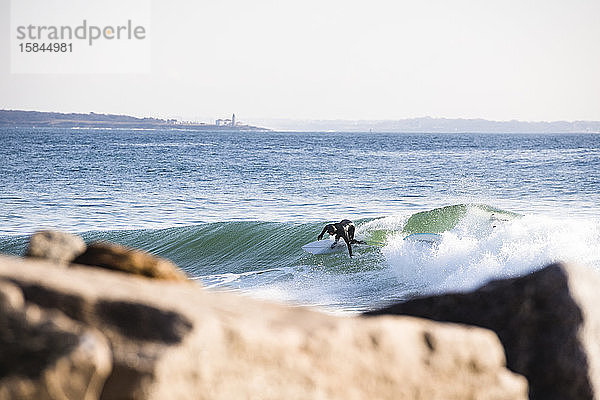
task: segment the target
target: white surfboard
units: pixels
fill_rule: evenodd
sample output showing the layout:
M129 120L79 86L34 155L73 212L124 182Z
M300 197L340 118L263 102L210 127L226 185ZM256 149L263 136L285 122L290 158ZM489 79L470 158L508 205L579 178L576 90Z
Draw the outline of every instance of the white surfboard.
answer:
M414 233L410 235L409 235L404 238L404 240L408 240L427 243L430 244L438 244L442 241L442 237L440 234L432 233Z
M345 250L347 251L347 247L345 242L340 239L336 245L332 248L331 246L335 243L333 239L325 239L321 240L318 240L307 244L301 247L303 250L314 255L327 254L333 253Z

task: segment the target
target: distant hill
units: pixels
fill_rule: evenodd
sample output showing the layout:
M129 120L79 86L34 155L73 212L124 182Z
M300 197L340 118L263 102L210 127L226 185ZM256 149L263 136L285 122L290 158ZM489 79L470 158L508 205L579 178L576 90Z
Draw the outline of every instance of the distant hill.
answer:
M140 118L125 115L103 114L92 113L87 114L79 113L65 113L11 110L0 110L0 126L27 127L59 127L72 128L76 127L83 128L112 128L149 129L162 128L204 130L254 130L263 131L268 129L247 125L238 124L234 127L228 126L222 126L200 123L194 123L180 122L174 119Z
M395 132L418 133L424 132L439 133L600 133L600 121L577 121L571 122L563 121L545 122L505 121L492 121L481 119L455 119L423 117L417 118L394 120L291 120L282 119L260 120L260 124L276 130L307 131L382 132Z

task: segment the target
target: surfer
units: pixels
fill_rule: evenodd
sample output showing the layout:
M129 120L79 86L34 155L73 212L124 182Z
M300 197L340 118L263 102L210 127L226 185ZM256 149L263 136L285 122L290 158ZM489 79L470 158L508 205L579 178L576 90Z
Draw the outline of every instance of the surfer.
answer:
M331 236L335 235L335 240L331 247L332 248L336 246L340 238L341 238L346 242L348 249L350 257L352 257L352 251L351 244L364 244L364 242L354 239L355 227L352 221L345 219L337 223L331 224L327 224L319 235L317 240L321 240L326 232Z

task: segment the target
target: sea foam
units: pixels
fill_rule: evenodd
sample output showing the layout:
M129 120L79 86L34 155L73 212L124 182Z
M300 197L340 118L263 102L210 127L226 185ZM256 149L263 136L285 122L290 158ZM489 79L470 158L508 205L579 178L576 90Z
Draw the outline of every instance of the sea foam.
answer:
M456 227L442 234L442 239L438 246L406 240L403 234L398 233L390 237L382 251L388 264L400 281L418 289L420 293L429 293L471 290L492 279L513 277L525 274L557 261L571 262L590 267L600 269L600 220L588 220L559 219L542 216L526 216L508 221L490 221L470 211Z

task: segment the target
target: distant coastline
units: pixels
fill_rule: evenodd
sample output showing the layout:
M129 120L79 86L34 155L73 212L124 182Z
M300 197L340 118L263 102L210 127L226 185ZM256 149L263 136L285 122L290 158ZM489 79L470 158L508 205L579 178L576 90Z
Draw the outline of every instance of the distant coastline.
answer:
M0 110L0 127L49 127L93 129L163 129L205 131L255 131L260 132L276 130L281 131L314 132L363 132L386 133L600 133L600 121L494 121L482 119L458 119L425 117L394 120L299 120L279 118L252 121L255 125L236 122L229 119L219 120L214 124L148 117L140 118L126 115L90 113L65 113L17 110Z
M600 121L520 121L516 120L506 121L494 121L482 119L461 119L422 117L396 120L310 120L272 119L254 120L253 122L274 130L319 132L324 131L347 132L411 133L600 133Z
M269 129L239 123L234 126L179 121L175 119L162 119L149 117L141 118L124 115L88 113L66 113L31 111L15 110L0 110L0 127L46 127L79 128L142 129L167 129L190 130L255 131L268 131Z

